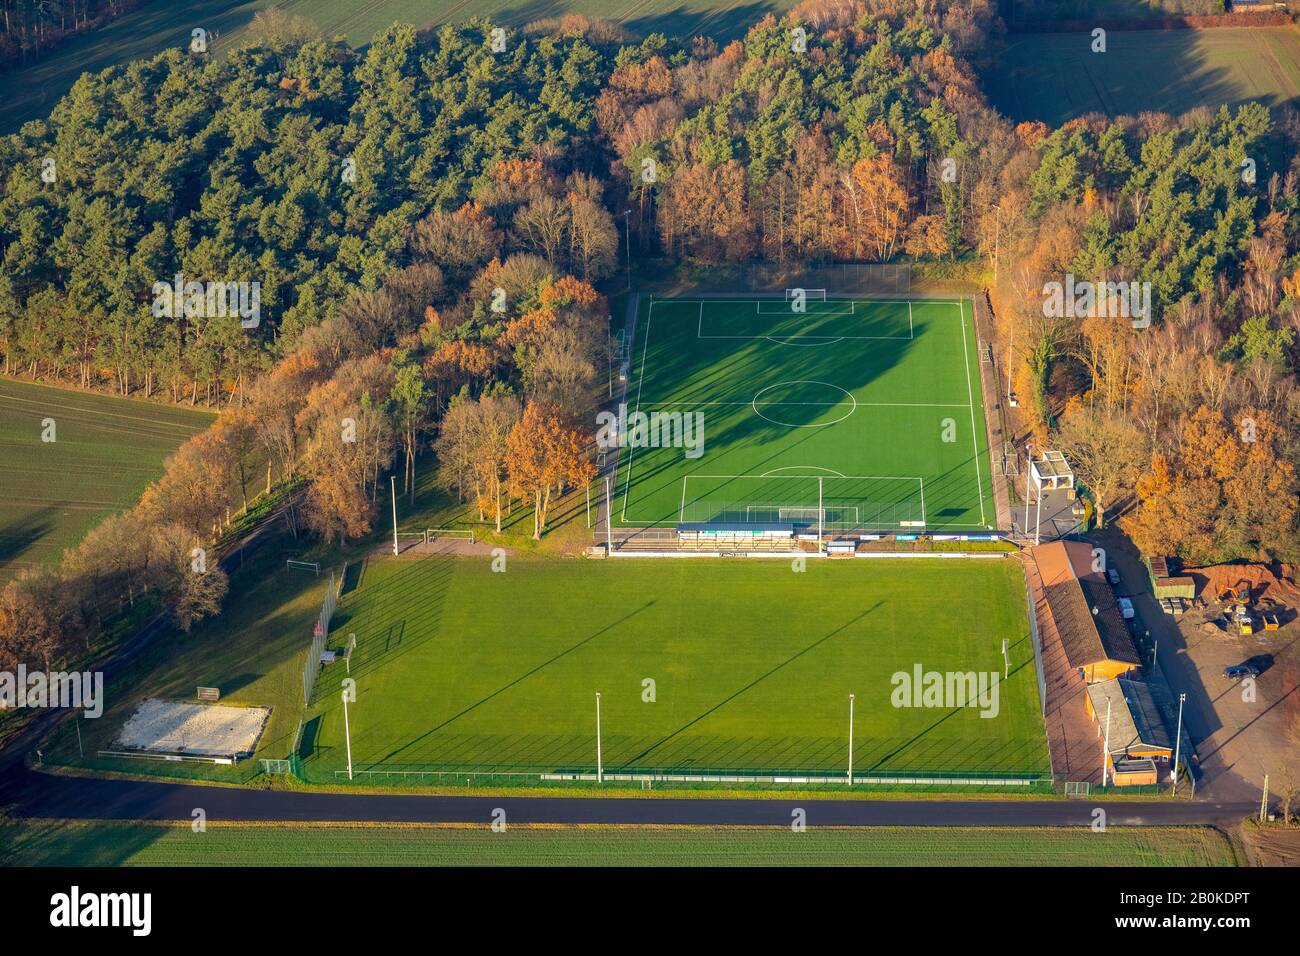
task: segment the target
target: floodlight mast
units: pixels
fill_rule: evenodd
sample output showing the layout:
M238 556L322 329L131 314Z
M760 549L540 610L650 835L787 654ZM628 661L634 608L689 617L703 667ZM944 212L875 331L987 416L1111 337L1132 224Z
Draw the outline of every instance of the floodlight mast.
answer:
M348 717L348 692L345 688L341 693L345 725L345 735L347 755L348 777L350 782L353 778L353 770L351 749L350 742L350 729Z
M1032 446L1027 443L1025 447L1027 460L1026 464L1025 507L1023 533L1026 538L1028 537L1028 526L1030 499L1030 481L1033 461L1032 454Z
M393 543L393 553L395 557L399 555L397 521L396 497L395 486L395 476L390 476L390 486L392 498Z
M612 556L612 505L610 489L610 479L607 474L604 481L605 485L607 537L607 557Z
M1107 705L1106 730L1103 757L1103 786L1107 786L1107 779L1109 755L1110 726L1111 708L1111 701L1108 696Z
M1176 794L1177 776L1181 750L1181 728L1183 712L1183 708L1186 697L1186 693L1180 693L1179 698L1179 710L1176 737L1176 746L1173 766L1171 770L1171 780L1173 784L1173 790Z
M853 786L853 742L854 720L854 709L855 695L851 693L849 696L849 739L848 762L848 785Z
M603 783L603 766L601 740L600 692L596 692L595 696L596 704L596 739L597 761L597 779L598 783Z
M818 522L818 555L822 554L824 546L823 541L824 514L823 506L824 502L823 487L823 477L818 475L819 491Z

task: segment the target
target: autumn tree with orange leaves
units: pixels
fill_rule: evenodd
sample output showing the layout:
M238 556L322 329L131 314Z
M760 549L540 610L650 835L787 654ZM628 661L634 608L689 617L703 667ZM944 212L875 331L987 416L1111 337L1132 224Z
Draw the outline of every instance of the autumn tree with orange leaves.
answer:
M510 493L522 498L532 500L534 511L534 540L540 539L545 527L553 497L564 492L565 488L588 483L597 471L586 455L588 437L568 423L559 406L544 400L536 400L527 405L520 420L512 429L506 443L505 465Z
M1178 555L1193 564L1210 564L1241 557L1259 560L1294 558L1297 550L1297 501L1300 491L1295 466L1282 455L1285 440L1269 412L1246 408L1230 421L1221 413L1202 405L1182 426L1175 449L1154 455L1150 471L1137 482L1138 510L1123 523L1142 552Z

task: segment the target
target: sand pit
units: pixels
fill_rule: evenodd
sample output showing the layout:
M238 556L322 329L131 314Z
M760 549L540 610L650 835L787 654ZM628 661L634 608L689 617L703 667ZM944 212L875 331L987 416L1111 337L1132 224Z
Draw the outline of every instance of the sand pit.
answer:
M155 699L144 700L124 724L115 743L119 748L160 753L238 758L252 755L270 714L270 708L185 703Z

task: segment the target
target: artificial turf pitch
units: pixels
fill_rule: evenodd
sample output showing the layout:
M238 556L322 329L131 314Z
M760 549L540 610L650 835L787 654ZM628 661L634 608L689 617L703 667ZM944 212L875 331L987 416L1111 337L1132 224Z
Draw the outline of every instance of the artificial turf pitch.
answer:
M350 668L358 696L349 709L353 763L357 769L496 771L594 770L596 693L601 695L605 771L843 771L846 767L849 694L855 694L854 772L1039 773L1049 769L1019 567L1011 559L810 561L801 574L787 560L621 559L598 563L510 557L505 573L494 572L488 559L371 560L336 612L331 645L358 637ZM972 708L898 708L890 705L895 671L1002 671L1001 639L1009 640L1010 677L1000 684L997 717L983 718ZM304 774L317 782L337 782L346 760L339 682L349 674L337 663L321 673L305 739Z
M614 521L625 526L670 526L682 522L799 522L815 526L819 510L830 529L867 528L893 532L915 527L962 533L991 529L995 519L979 373L979 353L970 301L958 299L830 299L808 301L802 314L781 298L654 299L646 295L640 303L626 403L630 424L637 415L702 415L703 447L697 457L680 447L639 447L631 424L623 427Z

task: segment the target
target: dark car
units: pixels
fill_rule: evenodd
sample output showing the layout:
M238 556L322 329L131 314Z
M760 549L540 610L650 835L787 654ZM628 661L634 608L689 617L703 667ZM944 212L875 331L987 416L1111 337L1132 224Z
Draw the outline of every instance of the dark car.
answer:
M1119 571L1114 568L1109 568L1107 571L1107 575L1109 582L1112 586L1119 586L1121 579Z
M1255 665L1248 663L1244 663L1227 667L1223 672L1223 677L1229 679L1235 680L1247 677L1255 677L1260 674L1260 670Z

